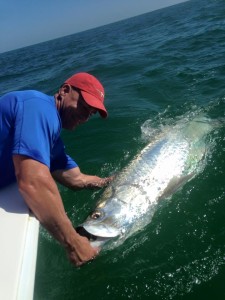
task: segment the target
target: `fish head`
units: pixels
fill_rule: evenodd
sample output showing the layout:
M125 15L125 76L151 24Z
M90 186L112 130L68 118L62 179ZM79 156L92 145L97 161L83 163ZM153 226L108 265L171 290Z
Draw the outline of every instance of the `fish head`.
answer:
M85 236L90 240L91 244L95 244L95 245L99 242L100 245L113 238L117 237L121 235L121 231L119 214L119 210L118 203L112 200L113 201L107 201L107 203L103 202L98 205L95 209L81 225L76 229L79 234Z

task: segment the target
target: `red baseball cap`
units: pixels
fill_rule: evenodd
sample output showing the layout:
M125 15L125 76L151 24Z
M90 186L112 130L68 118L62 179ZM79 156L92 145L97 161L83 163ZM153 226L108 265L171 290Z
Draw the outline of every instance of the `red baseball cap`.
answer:
M80 89L82 95L86 103L92 107L96 108L101 116L101 117L106 118L108 114L106 109L104 105L104 89L101 83L92 75L88 73L78 73L69 78L65 81L65 83L77 88Z

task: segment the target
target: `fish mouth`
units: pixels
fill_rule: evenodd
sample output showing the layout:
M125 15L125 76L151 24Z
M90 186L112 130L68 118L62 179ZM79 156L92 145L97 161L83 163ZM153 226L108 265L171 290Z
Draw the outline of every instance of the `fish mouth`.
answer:
M94 226L90 224L82 224L76 228L77 233L78 233L82 236L84 236L90 240L88 241L94 241L100 238L112 238L116 237L120 235L120 231L117 228L113 227L106 226L102 224L101 226Z
M111 238L112 237L103 237L98 235L98 236L92 234L86 230L83 226L84 225L81 225L76 228L75 229L78 234L82 236L87 238L89 241L92 247L96 247L100 249L101 249L104 244L108 242Z
M98 237L90 233L82 226L79 226L75 228L76 232L80 235L87 238L89 241L95 241L97 238Z
M92 235L97 237L106 238L112 238L116 237L120 235L120 231L117 228L105 225L106 224L102 224L98 226L93 226L90 224L83 224L84 229Z

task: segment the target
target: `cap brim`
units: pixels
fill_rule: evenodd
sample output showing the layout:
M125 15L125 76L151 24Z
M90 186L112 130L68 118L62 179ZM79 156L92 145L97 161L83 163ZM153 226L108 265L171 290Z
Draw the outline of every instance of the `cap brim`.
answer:
M86 92L81 90L81 93L86 103L92 107L97 109L102 118L106 118L108 115L107 111L103 103L98 99L94 96Z

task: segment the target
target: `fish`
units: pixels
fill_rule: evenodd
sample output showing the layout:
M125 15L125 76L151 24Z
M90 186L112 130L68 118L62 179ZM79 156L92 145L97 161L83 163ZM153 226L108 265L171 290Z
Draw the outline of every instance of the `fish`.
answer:
M209 146L207 142L207 136L215 127L214 122L205 115L201 115L174 125L158 135L155 139L146 145L142 151L123 169L103 192L94 210L76 230L79 234L87 237L93 247L97 246L101 248L111 240L114 240L114 244L123 241L136 232L144 228L151 220L155 212L157 205L161 200L172 196L178 190L203 170L209 150Z

